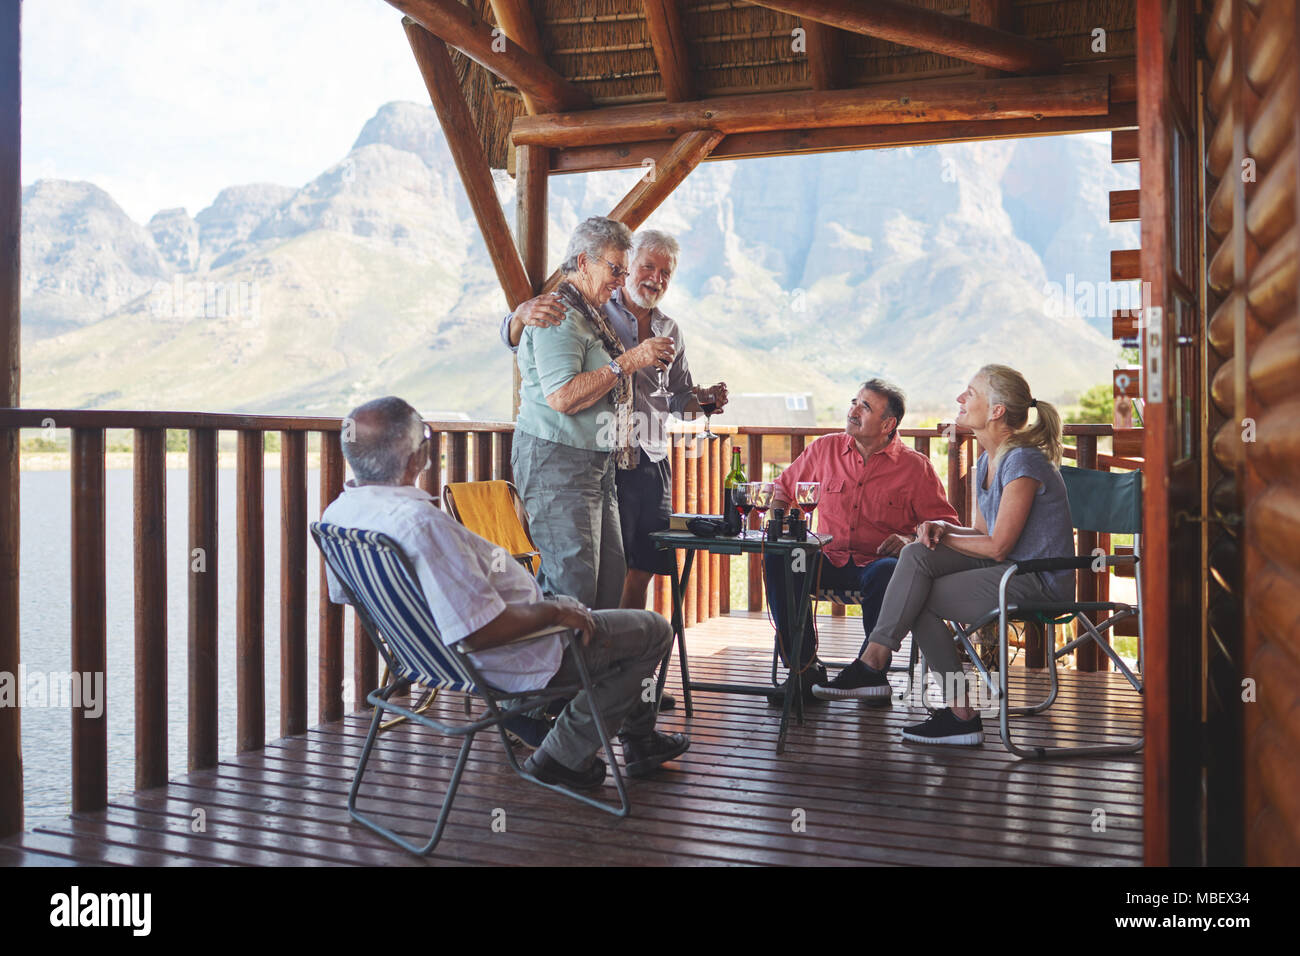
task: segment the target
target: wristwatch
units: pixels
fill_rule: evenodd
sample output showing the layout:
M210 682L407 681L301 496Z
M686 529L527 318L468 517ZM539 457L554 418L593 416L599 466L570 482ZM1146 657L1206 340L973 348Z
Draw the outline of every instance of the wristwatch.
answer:
M615 374L617 378L622 378L624 374L623 370L616 360L611 360L607 367L610 370Z

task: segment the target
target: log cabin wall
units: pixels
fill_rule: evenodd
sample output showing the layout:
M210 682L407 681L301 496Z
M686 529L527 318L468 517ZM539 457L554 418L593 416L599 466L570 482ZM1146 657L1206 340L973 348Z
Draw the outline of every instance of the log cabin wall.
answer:
M1242 830L1207 825L1209 863L1294 864L1300 862L1300 319L1297 315L1297 222L1300 74L1293 54L1300 41L1294 0L1221 0L1205 13L1203 34L1207 58L1204 68L1208 339L1204 365L1209 387L1205 505L1210 586L1207 614L1207 793L1210 809L1232 789L1231 779L1241 779ZM1237 739L1223 739L1224 724L1213 721L1216 709L1241 712ZM1232 753L1234 767L1220 758Z

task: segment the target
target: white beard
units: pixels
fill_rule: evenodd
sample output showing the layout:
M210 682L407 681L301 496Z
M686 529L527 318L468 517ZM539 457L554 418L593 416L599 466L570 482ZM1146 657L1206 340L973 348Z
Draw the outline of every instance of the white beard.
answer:
M638 307L646 309L654 309L662 299L663 295L662 291L656 294L652 294L648 296L642 293L640 285L629 288L624 286L624 291Z

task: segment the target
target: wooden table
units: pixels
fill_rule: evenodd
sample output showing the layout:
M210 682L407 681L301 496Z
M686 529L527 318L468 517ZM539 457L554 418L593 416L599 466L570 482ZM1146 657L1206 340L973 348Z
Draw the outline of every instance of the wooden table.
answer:
M802 552L802 567L810 572L815 565L819 551L832 541L829 535L812 536L806 541L787 539L768 541L752 528L746 536L701 538L688 531L665 531L652 533L651 537L659 550L680 549L686 552L680 575L674 562L671 582L672 608L671 622L677 643L685 710L688 717L693 714L692 689L729 693L767 695L773 692L773 686L746 684L731 684L696 682L690 680L688 657L684 636L683 593L689 578L696 552L729 555L758 553L784 556L786 605L790 611L788 623L792 630L787 646L791 648L791 661L799 661L807 616L812 611L810 597L813 574L802 574L803 584L796 588L794 567L798 552ZM783 753L793 700L797 722L803 724L803 700L796 669L788 668L776 753ZM672 652L671 647L661 666L656 691L656 701L662 693Z

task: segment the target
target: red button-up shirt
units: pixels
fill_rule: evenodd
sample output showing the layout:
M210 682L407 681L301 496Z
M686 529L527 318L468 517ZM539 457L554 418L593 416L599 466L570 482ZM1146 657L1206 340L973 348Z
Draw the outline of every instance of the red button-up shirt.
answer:
M920 522L928 520L957 521L956 512L947 500L937 474L928 458L903 444L897 436L880 451L871 455L865 463L852 438L845 432L816 439L777 479L778 494L790 503L796 501L795 486L800 481L820 481L822 491L814 515L817 533L833 535L834 540L825 550L826 558L837 567L842 567L850 560L863 567L882 556L876 550L891 533L911 537Z

